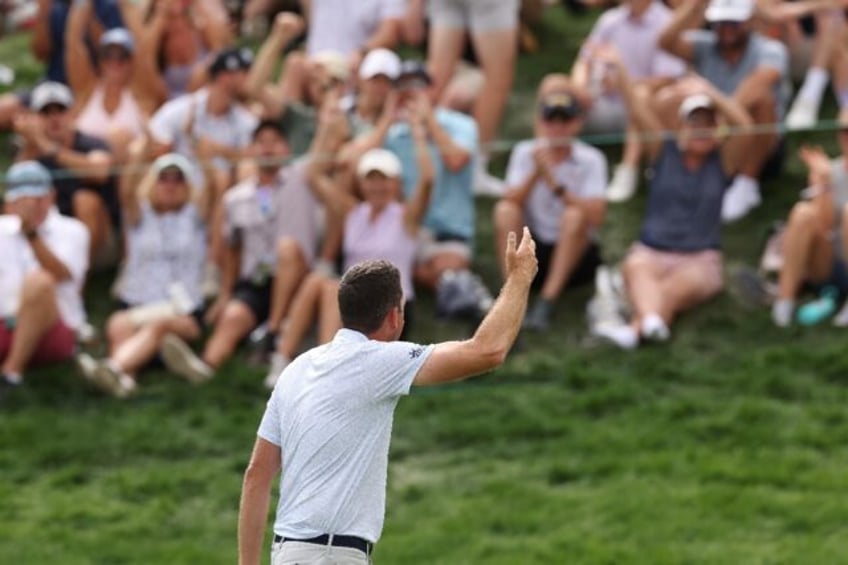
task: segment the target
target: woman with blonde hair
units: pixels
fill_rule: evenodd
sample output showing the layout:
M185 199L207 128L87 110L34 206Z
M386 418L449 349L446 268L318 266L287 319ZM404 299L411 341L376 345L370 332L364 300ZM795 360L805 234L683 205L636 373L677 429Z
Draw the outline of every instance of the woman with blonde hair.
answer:
M171 354L174 350L189 347L181 340L192 340L200 337L203 302L201 288L207 248L206 228L209 206L207 190L201 200L194 200L197 195L190 182L193 172L192 164L181 155L171 153L159 157L137 187L122 191L121 202L125 230L126 250L125 264L117 294L121 308L108 318L106 331L109 343L109 358L99 361L83 355L80 363L84 374L99 387L118 397L127 396L135 390L135 374L160 352L167 367L173 372L193 382L204 380L202 372L179 361L182 357Z

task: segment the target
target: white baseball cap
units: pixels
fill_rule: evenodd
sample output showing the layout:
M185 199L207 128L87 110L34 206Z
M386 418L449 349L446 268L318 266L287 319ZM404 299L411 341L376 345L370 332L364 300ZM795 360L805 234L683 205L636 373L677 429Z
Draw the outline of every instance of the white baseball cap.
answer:
M367 80L381 75L386 77L393 81L400 75L401 67L401 60L397 54L390 50L383 48L377 48L368 52L363 59L360 65L358 74L361 79Z
M708 22L718 22L722 21L743 22L751 19L755 7L754 0L711 0L705 12L705 17Z
M685 98L682 102L679 108L679 115L681 119L687 119L695 110L703 109L714 110L714 105L711 98L705 94L694 94Z
M330 50L326 50L316 53L310 57L311 62L321 67L332 77L340 81L345 82L349 79L350 69L347 58L341 52Z
M24 197L40 197L48 195L52 189L52 180L50 172L40 163L36 161L24 161L13 164L8 170L6 176L6 191L4 197L6 202L11 202Z
M360 158L357 168L357 175L361 178L366 176L373 171L377 171L390 178L400 178L402 166L397 156L391 151L381 148L376 148L368 151Z
M73 95L70 89L62 83L51 81L47 81L40 84L33 89L30 99L30 109L37 112L52 104L60 105L66 108L71 108L74 103Z

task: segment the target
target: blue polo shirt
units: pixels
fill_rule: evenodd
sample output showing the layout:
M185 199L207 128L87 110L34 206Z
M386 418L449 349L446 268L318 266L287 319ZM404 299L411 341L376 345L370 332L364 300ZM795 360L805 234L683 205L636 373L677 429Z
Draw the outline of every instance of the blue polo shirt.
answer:
M461 170L453 172L447 168L434 143L429 143L434 166L435 178L430 200L430 206L422 224L437 237L460 238L470 243L474 235L474 207L472 187L473 177L473 159L478 151L478 134L476 122L467 115L439 107L435 112L436 120L454 142L472 154L472 160ZM410 198L415 189L419 174L415 156L415 146L409 123L399 122L390 127L383 146L397 155L402 165L402 179L405 198Z

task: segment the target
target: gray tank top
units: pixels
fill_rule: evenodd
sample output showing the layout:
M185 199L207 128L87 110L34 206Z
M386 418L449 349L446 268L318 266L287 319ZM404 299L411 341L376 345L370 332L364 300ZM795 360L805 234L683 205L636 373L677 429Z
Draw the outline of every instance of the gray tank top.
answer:
M683 156L675 140L666 140L654 167L646 213L640 236L641 242L655 249L680 252L692 252L720 248L721 210L724 192L730 180L723 170L720 152L716 149L697 170L688 170L684 164Z

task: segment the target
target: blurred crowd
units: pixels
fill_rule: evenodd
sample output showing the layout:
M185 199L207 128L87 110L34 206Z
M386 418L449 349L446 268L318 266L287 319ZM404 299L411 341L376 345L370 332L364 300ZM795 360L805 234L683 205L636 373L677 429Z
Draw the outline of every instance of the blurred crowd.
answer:
M309 341L328 342L341 325L337 302L338 275L359 260L388 259L398 266L405 295L407 330L415 327L417 294L432 293L438 316L477 321L492 305L492 294L475 271L475 249L480 243L474 197L495 198L492 222L496 251L504 249L508 233L528 225L537 243L540 269L524 325L527 332L549 329L558 299L573 286L593 284L596 292L587 306L588 332L626 349L670 338L674 317L716 296L725 286L721 240L722 223L740 221L762 202L788 154L786 131L818 128L823 100L830 85L840 108L848 108L848 38L845 0L622 0L620 4L590 0L414 0L92 0L0 3L3 31L29 29L32 53L44 64L44 75L34 86L0 95L0 129L13 136L13 165L5 172L4 214L0 216L0 390L12 390L32 364L75 359L82 375L96 387L120 398L135 392L139 373L153 361L195 384L210 379L246 340L253 362L266 365L268 387ZM836 312L848 285L843 249L848 247L848 161L807 145L798 154L809 170L809 184L774 239L770 267L778 279L772 287L753 280L778 326L821 321L832 314L837 325L848 325L848 308ZM561 60L539 83L532 111L532 137L513 145L503 179L489 170L521 52L539 48L534 28L548 10L598 14L574 61ZM605 264L598 234L610 205L623 205L642 183L648 192L640 233L619 265ZM119 273L110 290L115 308L101 329L88 324L82 295L91 270ZM620 162L611 165L602 151L579 138L584 135L612 135L623 145ZM836 128L842 155L848 155L848 112L839 113ZM795 303L805 288L823 289L820 299L799 309ZM97 334L107 343L103 356L82 347ZM13 69L0 67L0 83L14 83ZM399 48L422 56L401 59Z

